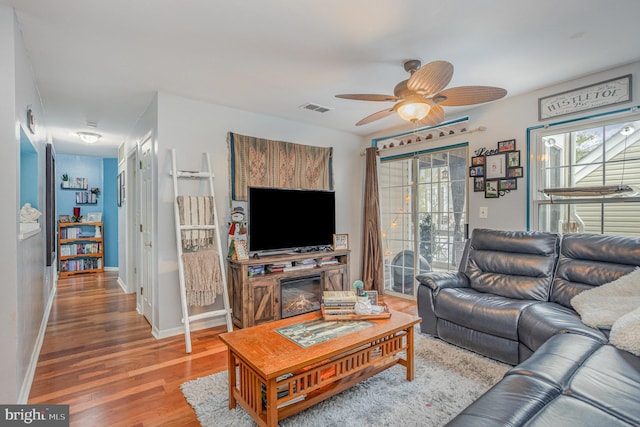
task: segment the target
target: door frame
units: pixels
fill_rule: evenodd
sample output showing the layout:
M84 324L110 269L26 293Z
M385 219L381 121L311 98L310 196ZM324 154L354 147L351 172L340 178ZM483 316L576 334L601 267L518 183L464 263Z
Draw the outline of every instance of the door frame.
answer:
M154 208L154 177L154 141L153 136L150 132L139 140L137 147L136 176L136 189L137 199L135 204L137 223L135 227L137 250L136 268L137 274L136 290L137 306L139 311L148 321L154 330L157 326L155 317L156 297L156 290L152 288L155 281L155 247L153 240L154 220L153 216ZM143 184L142 161L144 145L149 143L150 159L150 187L148 191L152 194L142 194L145 188ZM150 233L150 242L145 242L143 229ZM148 200L147 218L143 218L145 200ZM145 255L145 243L152 245L149 254ZM148 273L145 269L145 256L150 257L147 261L150 266ZM146 282L146 294L143 295L143 289Z
M126 222L126 256L124 260L126 265L127 283L128 292L134 292L138 293L139 283L139 238L138 233L140 217L139 212L139 194L137 166L139 161L138 158L138 146L136 145L128 154L124 165L125 171L125 194L124 205ZM142 314L142 308L140 299L136 297L136 309L139 314Z

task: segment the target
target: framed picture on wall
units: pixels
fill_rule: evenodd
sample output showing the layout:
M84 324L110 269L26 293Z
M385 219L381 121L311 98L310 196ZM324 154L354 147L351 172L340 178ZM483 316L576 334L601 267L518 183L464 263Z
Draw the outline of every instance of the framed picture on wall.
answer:
M508 168L507 173L507 177L510 178L516 178L523 177L523 167L515 167L511 168Z
M507 167L510 168L515 167L519 167L520 165L520 151L514 151L510 152L507 152Z
M478 166L471 166L469 169L469 176L472 177L477 177L484 176L484 166L480 166L482 165Z
M498 198L499 196L499 181L497 180L486 180L485 183L485 198Z
M497 143L498 149L499 152L510 151L514 151L516 146L516 140L514 139L509 139L511 140L500 141Z
M485 161L485 156L473 156L475 157L471 157L471 165L474 166L480 166L484 165Z
M506 153L505 153L486 156L485 167L485 176L487 180L492 179L498 179L506 177Z
M485 190L485 181L484 177L474 177L474 192L484 192Z
M500 180L499 183L499 190L502 191L507 191L516 190L517 188L517 179L513 178L512 179L508 179Z

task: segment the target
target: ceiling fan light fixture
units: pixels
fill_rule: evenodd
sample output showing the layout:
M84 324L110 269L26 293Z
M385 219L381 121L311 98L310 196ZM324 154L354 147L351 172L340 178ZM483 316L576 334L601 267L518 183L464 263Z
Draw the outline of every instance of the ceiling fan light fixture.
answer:
M401 118L405 120L410 122L414 122L419 121L425 118L429 113L431 109L431 105L424 99L408 99L399 103L394 107L397 112Z
M82 141L88 144L92 144L96 142L100 139L102 135L96 133L88 132L77 132L77 134Z

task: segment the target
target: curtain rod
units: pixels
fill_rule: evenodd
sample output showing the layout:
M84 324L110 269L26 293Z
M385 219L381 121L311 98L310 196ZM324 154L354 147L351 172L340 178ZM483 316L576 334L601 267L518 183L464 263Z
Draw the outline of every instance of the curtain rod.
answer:
M471 133L485 131L487 127L481 126L471 129L467 130L463 132L452 134L448 134L443 136L435 137L431 139L424 139L418 142L414 142L410 144L400 145L383 149L377 148L377 152L383 151L387 152L388 151L398 151L399 148L405 148L409 145L419 147L423 146L427 143L432 142L451 137ZM361 151L360 156L364 156L366 153L366 149L365 151ZM404 137L412 135L408 134Z

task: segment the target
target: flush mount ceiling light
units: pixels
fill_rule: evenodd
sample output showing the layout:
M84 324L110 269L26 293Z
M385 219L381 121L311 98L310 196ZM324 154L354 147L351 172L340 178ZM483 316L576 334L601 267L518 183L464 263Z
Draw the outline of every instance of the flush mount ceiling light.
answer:
M100 139L102 135L96 133L88 132L77 132L77 134L83 142L87 143L88 144L92 144L96 142Z

